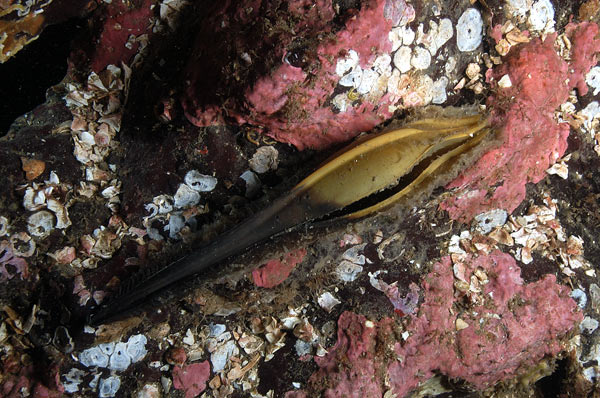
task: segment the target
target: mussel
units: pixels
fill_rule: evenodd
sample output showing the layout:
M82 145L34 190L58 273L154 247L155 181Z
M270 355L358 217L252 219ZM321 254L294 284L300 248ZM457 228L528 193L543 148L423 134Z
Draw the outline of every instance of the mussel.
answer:
M133 307L152 294L176 282L200 272L246 250L256 244L278 234L304 224L329 217L340 219L356 219L370 215L388 207L400 199L414 192L418 187L437 173L444 172L464 154L477 145L491 129L487 120L482 114L456 118L433 118L415 121L400 128L364 136L334 155L320 167L297 185L287 194L203 248L153 272L144 272L125 283L119 294L90 318L90 324L99 324Z

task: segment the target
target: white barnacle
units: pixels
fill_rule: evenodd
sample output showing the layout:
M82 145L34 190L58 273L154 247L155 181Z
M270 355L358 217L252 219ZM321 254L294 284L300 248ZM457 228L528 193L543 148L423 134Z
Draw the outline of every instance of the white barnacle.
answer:
M416 69L422 70L426 69L430 66L431 60L431 54L428 50L421 46L416 46L414 49L412 58L411 59L411 65Z
M379 74L386 76L390 76L392 72L391 59L391 55L385 53L378 56L373 63L372 69Z
M127 342L127 346L126 350L133 363L137 362L144 358L147 353L147 350L145 346L147 342L147 338L142 334L137 334L139 335L134 335L129 338Z
M473 222L473 229L478 232L482 234L487 234L497 227L501 226L505 224L508 216L507 212L503 209L494 209L489 211L481 213L475 216Z
M103 343L98 345L98 346L105 354L109 356L110 355L114 352L115 344L114 342L109 342L111 343Z
M55 213L56 218L57 222L55 227L59 229L64 229L71 225L72 225L71 220L70 221L67 207L60 202L53 198L49 198L47 202L47 208Z
M463 13L459 19L456 27L457 31L457 46L461 52L466 52L475 50L481 44L483 29L483 21L480 12L474 8L469 8Z
M109 361L109 357L100 347L96 346L87 349L82 352L79 356L79 360L81 364L87 367L98 367L107 368Z
M131 359L127 351L127 343L120 342L115 345L114 351L110 357L109 362L109 366L110 370L123 371L127 369L131 363Z
M101 379L99 383L99 398L107 398L114 397L118 391L120 387L121 382L119 376L111 376L105 379Z
M49 211L43 210L38 212L31 215L28 219L28 230L30 234L36 237L40 238L44 238L51 232L54 227L55 223L55 218Z
M394 55L394 59L393 59L395 67L399 70L400 73L404 73L408 72L411 68L411 48L407 46L403 46L398 49Z

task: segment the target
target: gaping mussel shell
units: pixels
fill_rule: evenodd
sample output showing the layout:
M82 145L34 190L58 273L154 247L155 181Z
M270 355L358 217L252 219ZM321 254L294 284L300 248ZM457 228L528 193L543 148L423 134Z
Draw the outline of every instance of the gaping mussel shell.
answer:
M369 215L389 206L401 198L409 195L432 176L439 172L445 172L460 156L478 144L490 129L487 121L481 114L458 118L432 118L413 122L403 127L363 137L342 150L297 185L286 195L203 248L160 269L145 270L125 283L119 295L90 319L91 323L98 324L134 306L151 294L177 281L195 274L272 236L311 221L331 216L353 219Z

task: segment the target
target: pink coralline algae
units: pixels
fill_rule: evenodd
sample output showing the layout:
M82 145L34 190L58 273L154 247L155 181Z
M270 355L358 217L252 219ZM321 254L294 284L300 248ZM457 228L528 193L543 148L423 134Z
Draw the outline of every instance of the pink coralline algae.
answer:
M298 250L290 252L285 255L283 260L279 259L274 259L270 260L264 265L252 272L252 279L255 285L260 287L271 288L278 285L288 278L291 272L297 264L301 263L307 253L306 249L298 249Z
M12 246L9 241L3 240L5 241L0 241L0 281L4 281L8 279L12 279L15 275L20 274L22 278L27 278L29 274L27 262L23 258L15 256L13 252ZM6 266L10 266L13 268L10 273Z
M210 364L207 360L199 363L196 363L181 367L177 366L173 369L173 384L176 389L180 390L184 390L186 398L192 398L197 396L206 389L206 384L210 377Z
M92 56L91 65L91 69L98 73L111 64L116 65L120 65L122 61L128 64L137 52L140 45L139 39L129 43L127 42L133 37L151 34L151 24L148 23L153 14L154 3L150 0L145 0L135 7L128 7L126 2L113 2L106 6L106 19L99 35L98 39L99 43L95 46L95 52Z
M571 89L577 88L580 94L586 94L585 75L596 62L595 52L600 51L600 40L595 39L599 27L593 23L569 24L566 30L572 41L571 59L569 63L559 57L554 48L555 35L548 35L545 40L535 39L528 43L515 47L504 62L488 74L487 79L497 91L488 99L493 123L499 129L500 146L484 154L478 162L449 184L447 188L457 188L457 192L441 204L442 208L448 211L451 218L467 222L480 213L497 207L512 212L525 197L525 183L537 183L546 175L545 170L564 154L570 127L565 123L557 123L553 116L554 110L567 100ZM512 86L501 88L496 83L505 75L509 76Z
M384 380L388 380L392 392L401 398L436 374L442 374L451 379L461 379L481 390L514 376L548 356L557 355L563 348L560 341L583 317L576 304L569 296L569 288L557 284L555 275L546 275L538 281L525 284L520 276L520 269L510 255L497 251L489 255L465 256L458 261L463 265L467 281L473 275L487 274L486 282L482 285L477 299L455 289L452 260L447 256L433 266L433 271L423 280L424 300L417 315L412 315L405 332L408 336L405 341L397 341L393 318L385 318L377 322L368 321L364 316L348 312L343 313L338 320L338 340L326 356L314 359L320 369L311 376L306 391L288 392L287 398L298 398L320 394L326 397L380 397L385 391Z
M308 147L323 148L333 143L346 141L363 131L367 131L393 115L388 108L400 100L399 96L380 90L363 97L361 103L337 113L331 103L340 77L336 72L337 61L348 56L351 49L356 54L361 68L372 68L378 56L386 57L389 66L391 45L387 35L394 25L404 24L414 19L414 9L402 0L369 0L362 2L360 10L348 10L343 25L339 23L330 1L287 0L287 11L272 11L265 14L262 10L281 10L280 2L269 0L254 0L238 3L227 1L211 13L212 17L202 28L195 46L195 52L189 62L186 80L189 84L182 102L187 118L197 126L223 124L226 120L264 126L267 134L280 141L290 143L301 149ZM408 90L406 96L414 94Z
M50 374L56 374L54 378L50 377L46 384L39 380L39 369L35 369L33 365L24 366L14 357L9 356L2 361L3 378L0 382L0 396L7 398L19 398L25 396L32 396L38 398L57 398L65 396L64 391L58 377L58 368L56 365L49 369L43 369Z

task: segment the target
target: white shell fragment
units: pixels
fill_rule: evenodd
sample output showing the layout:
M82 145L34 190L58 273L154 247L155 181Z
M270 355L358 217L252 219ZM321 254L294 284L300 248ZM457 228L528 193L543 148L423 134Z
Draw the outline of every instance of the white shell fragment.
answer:
M64 229L73 224L70 221L67 208L61 203L53 198L49 198L47 202L47 208L55 213L57 221L55 227L59 229Z
M121 382L119 376L111 376L105 379L101 379L99 385L99 398L105 398L114 397L118 391L120 387Z
M353 69L357 66L359 62L359 58L358 53L354 50L349 50L345 58L341 59L338 59L336 66L336 74L341 77L349 71Z
M340 79L338 83L343 86L346 87L358 88L362 79L363 72L360 66L358 66L349 73L345 75Z
M352 100L349 99L346 93L340 93L342 94L337 94L332 100L332 105L341 113L347 112L348 108L352 108Z
M556 175L563 179L567 179L568 177L568 165L563 161L559 161L561 162L554 163L551 167L546 170L547 173L551 175Z
M0 237L4 236L6 235L8 231L9 223L7 218L3 216L0 216Z
M34 236L39 238L43 238L47 236L51 231L54 227L55 223L55 218L49 211L43 210L38 212L31 215L28 219L28 230L30 234Z
M530 8L532 4L532 0L506 0L506 10L509 16L515 17L520 22L524 21L526 15Z
M340 301L329 292L325 292L319 296L317 300L319 305L326 311L328 312L328 313L332 311L335 306L341 303Z
M86 373L80 369L72 368L67 374L63 375L64 381L62 381L62 385L67 393L74 393L79 391L79 384L81 384Z
M169 218L169 224L164 228L169 231L169 237L172 239L177 239L179 233L185 226L185 219L182 215L178 214L171 214Z
M278 166L278 153L277 149L272 146L263 146L258 148L249 162L250 167L255 173L261 174L267 172L271 170L276 170Z
M554 8L552 4L549 0L537 0L533 5L530 11L530 15L528 21L530 26L532 30L543 32L552 32L554 29Z
M343 260L337 267L335 272L339 280L345 282L350 282L354 281L363 270L362 266L346 260Z
M28 187L25 192L23 200L23 205L27 210L32 211L38 210L44 207L46 202L46 196L43 190L35 190L31 187Z
M474 229L482 234L486 234L490 232L495 228L501 226L505 224L508 216L507 212L503 209L495 209L487 212L482 213L474 217Z
M469 8L463 13L459 19L456 27L457 31L457 43L458 49L462 52L472 51L479 47L482 41L483 25L483 21L480 12L474 8Z
M194 190L198 192L207 192L212 191L215 187L217 183L217 178L207 175L202 174L196 170L191 170L185 174L184 180L187 185Z
M586 78L586 82L589 87L593 89L593 94L594 96L598 95L599 92L600 94L600 67L596 66L595 66L587 73Z
M237 346L233 340L229 340L223 344L219 345L216 350L211 353L211 362L213 366L213 372L219 372L225 368L230 357L238 354L239 350Z
M447 99L447 93L446 89L449 82L449 78L443 76L434 82L432 92L432 104L443 104Z
M256 174L250 170L246 170L245 172L240 175L240 178L245 181L246 185L246 189L245 196L251 198L260 192L261 183Z
M498 82L498 86L501 88L508 88L512 86L512 83L509 75L507 73L500 78Z
M570 293L570 297L577 301L577 304L580 309L584 309L587 303L587 297L584 291L580 289L575 289Z
M588 316L586 316L583 320L580 325L580 330L589 334L593 333L598 327L599 326L599 322L595 319L592 318Z
M176 208L184 208L196 205L200 200L200 194L195 190L186 184L180 184L178 189L174 196L174 204Z
M370 92L372 88L379 76L376 72L370 69L365 69L363 72L361 81L357 88L357 92L364 95Z

